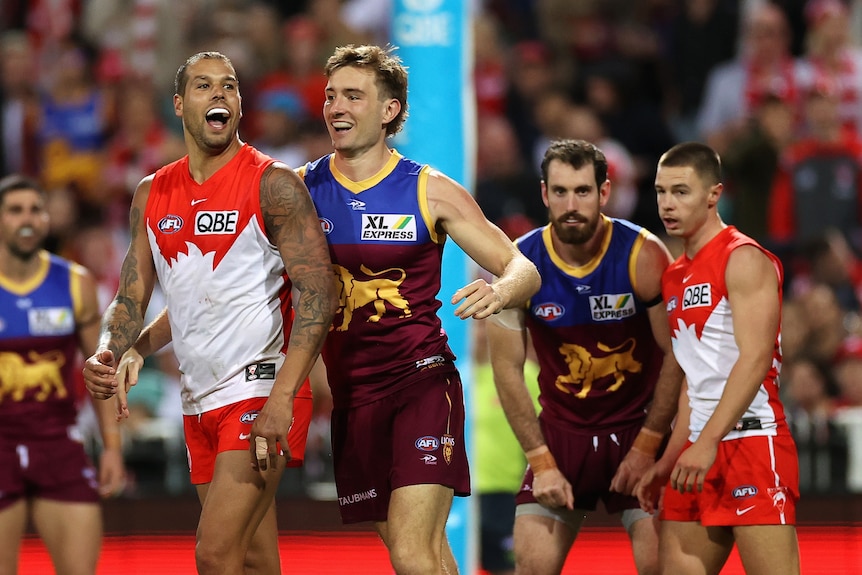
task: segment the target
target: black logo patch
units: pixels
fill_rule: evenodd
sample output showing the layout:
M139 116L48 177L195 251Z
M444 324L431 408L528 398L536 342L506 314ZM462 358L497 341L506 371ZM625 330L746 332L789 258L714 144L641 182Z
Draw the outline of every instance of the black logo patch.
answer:
M274 380L276 369L274 363L259 363L248 365L245 369L245 377L246 381L265 380Z

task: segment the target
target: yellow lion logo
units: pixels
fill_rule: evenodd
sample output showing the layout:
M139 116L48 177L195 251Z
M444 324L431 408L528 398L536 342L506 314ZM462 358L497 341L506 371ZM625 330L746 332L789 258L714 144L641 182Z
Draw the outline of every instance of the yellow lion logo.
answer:
M13 401L21 401L28 390L38 388L39 390L34 397L38 401L45 401L54 390L58 398L65 398L68 393L63 381L60 368L64 365L66 360L62 352L55 351L44 354L40 354L31 351L28 356L31 363L27 363L19 354L11 352L0 352L0 400L9 395Z
M623 383L625 379L625 372L638 373L642 370L642 363L636 360L633 354L636 345L635 338L629 338L614 349L598 342L597 347L608 355L600 356L593 356L586 348L573 344L564 344L558 349L565 357L570 370L568 374L558 376L555 383L556 387L566 393L572 393L572 388L581 388L574 396L583 399L590 391L595 380L608 376L614 376L615 383L608 387L608 391L616 391Z
M364 265L360 266L361 272L372 279L356 279L350 271L339 265L334 265L340 284L340 290L339 294L340 302L335 314L342 313L342 320L340 325L334 328L337 331L346 331L353 317L354 311L372 303L376 312L367 319L368 322L378 322L387 311L386 307L387 303L401 312L399 318L411 317L412 312L407 301L401 294L399 288L406 276L406 272L399 268L390 268L374 273ZM395 272L400 276L396 279L390 279L379 276Z

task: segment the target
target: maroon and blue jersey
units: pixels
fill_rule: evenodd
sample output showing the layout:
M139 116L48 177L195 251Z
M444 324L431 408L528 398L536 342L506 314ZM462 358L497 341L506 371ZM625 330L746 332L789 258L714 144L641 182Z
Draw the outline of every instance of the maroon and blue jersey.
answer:
M454 359L437 313L442 304L437 298L440 287L444 236L436 232L428 210L427 189L430 168L411 161L393 151L391 158L377 174L360 182L352 181L338 171L330 154L298 170L310 191L329 245L331 258L337 275L340 301L331 329L324 345L323 355L335 407L358 406L378 399L419 381L424 374L438 368L453 368Z
M0 275L0 434L6 438L67 436L67 428L75 424L77 395L72 376L75 369L78 350L76 331L76 313L81 301L79 280L80 272L75 270L77 265L43 251L41 257L41 270L34 279L24 283L14 282Z
M566 264L553 248L550 225L532 231L517 240L520 251L538 267L543 285L527 304L526 321L540 365L539 382L542 419L567 425L574 431L610 431L631 425L643 420L654 390L663 359L663 353L655 341L645 306L635 295L636 280L635 267L638 254L649 234L645 229L625 221L605 217L606 232L600 251L587 265L576 267Z

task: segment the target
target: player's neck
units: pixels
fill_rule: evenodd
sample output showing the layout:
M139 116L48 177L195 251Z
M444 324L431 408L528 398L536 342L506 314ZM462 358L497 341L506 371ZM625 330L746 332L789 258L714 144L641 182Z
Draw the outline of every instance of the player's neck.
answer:
M718 234L727 227L717 214L712 214L702 226L690 236L684 239L684 250L686 255L691 259Z
M352 181L357 182L370 178L380 172L391 158L392 150L387 146L384 141L380 141L372 147L356 153L352 153L336 150L334 159L335 167L346 177Z
M196 145L188 146L189 170L191 177L199 184L205 182L235 157L243 145L243 142L237 138L234 138L229 145L222 150L215 153L203 150Z
M0 276L14 282L19 283L25 282L36 276L39 272L42 266L42 250L38 251L28 258L23 258L18 255L13 254L5 247L0 249Z

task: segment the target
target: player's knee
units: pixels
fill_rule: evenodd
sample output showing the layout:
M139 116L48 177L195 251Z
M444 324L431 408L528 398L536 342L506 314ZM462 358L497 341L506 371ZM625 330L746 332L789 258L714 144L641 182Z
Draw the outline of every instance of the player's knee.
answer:
M223 573L226 565L230 564L232 558L232 554L229 546L217 545L212 544L203 540L198 540L195 549L195 558L197 570L199 575L206 575L219 573Z
M442 556L440 552L426 546L422 546L402 543L393 545L389 550L390 560L397 575L421 575L440 574L442 566Z

